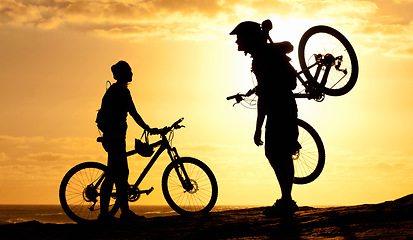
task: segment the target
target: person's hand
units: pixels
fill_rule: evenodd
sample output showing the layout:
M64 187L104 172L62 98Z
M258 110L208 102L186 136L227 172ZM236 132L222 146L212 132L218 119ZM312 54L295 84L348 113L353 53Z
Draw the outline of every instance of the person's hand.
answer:
M261 130L257 129L255 132L254 137L254 143L258 146L259 146L263 145L263 141L261 139Z

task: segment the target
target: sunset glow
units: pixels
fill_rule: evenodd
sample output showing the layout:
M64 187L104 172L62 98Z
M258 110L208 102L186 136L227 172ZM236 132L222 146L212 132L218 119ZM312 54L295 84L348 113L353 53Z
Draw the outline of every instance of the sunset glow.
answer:
M106 153L96 139L99 135L94 121L108 80L114 83L110 67L120 59L130 63L134 76L129 88L139 113L151 127L163 127L184 116L184 128L176 131L173 144L181 155L195 157L206 163L217 176L219 191L217 205L270 205L281 195L276 177L265 157L263 147L257 148L253 142L256 112L225 100L227 96L252 89L251 59L237 50L234 37L227 34L241 21L250 20L260 22L270 18L275 28L270 32L273 41L290 41L295 47L290 55L294 66L299 69L297 53L299 39L307 29L316 25L328 25L338 30L346 36L356 50L360 69L359 78L353 90L341 97L328 97L321 103L304 99L297 100L300 118L312 125L322 138L326 149L326 165L320 177L310 184L293 187L293 196L299 205L346 205L386 201L413 193L413 141L413 85L411 69L413 65L413 2L408 0L365 1L243 0L211 0L89 1L33 1L1 0L0 5L0 113L0 204L58 204L58 187L65 173L76 164L86 161L106 162ZM142 184L142 188L156 188L151 195L142 197L136 204L166 204L161 191L161 175L169 160L165 153ZM129 162L131 182L135 180L149 159L133 156ZM141 137L142 131L130 118L128 122L128 149L132 149L134 138Z

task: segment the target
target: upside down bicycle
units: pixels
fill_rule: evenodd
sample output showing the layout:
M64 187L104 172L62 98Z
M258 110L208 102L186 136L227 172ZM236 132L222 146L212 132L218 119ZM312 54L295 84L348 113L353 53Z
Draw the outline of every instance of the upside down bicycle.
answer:
M134 184L129 186L128 195L128 201L133 202L138 200L141 194L149 195L153 191L153 187L146 190L140 190L139 186L153 165L161 154L166 150L172 162L166 167L162 176L162 191L167 202L173 210L182 215L196 215L208 213L214 206L217 200L218 194L218 190L217 181L212 171L206 164L199 160L191 157L180 157L176 148L171 146L174 130L182 128L180 124L183 120L183 117L170 126L159 130L160 140L151 144L147 143L147 149L153 149L158 147L157 152L145 150L143 156L149 157L153 156ZM80 223L90 223L96 221L100 212L100 193L101 185L105 178L105 174L107 170L107 166L101 163L95 162L85 162L77 165L68 171L61 182L59 190L59 197L61 205L65 213L74 221ZM116 200L116 183L110 196L110 204L109 213L114 216L119 209L119 204ZM137 148L127 152L127 157L138 153L142 154Z
M358 77L359 66L356 54L350 42L337 30L328 26L323 26L315 26L307 30L300 39L298 50L299 63L302 70L296 73L296 77L304 88L295 92L293 97L312 99L318 102L324 101L325 95L336 96L340 96L346 94L354 87ZM295 173L294 180L294 184L306 184L315 180L321 173L325 164L325 151L323 143L319 135L311 125L300 119L298 119L299 136L298 140L302 147L293 157ZM243 94L237 94L227 97L227 100L235 99L236 103L241 103L248 108L255 108L257 103L257 98L254 88ZM272 24L267 30L268 31L272 28ZM301 75L304 75L305 81Z

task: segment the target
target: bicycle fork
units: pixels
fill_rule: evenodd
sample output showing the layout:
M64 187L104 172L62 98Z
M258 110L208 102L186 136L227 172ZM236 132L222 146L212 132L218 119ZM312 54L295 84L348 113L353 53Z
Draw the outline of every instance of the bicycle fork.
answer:
M193 190L194 186L191 181L185 168L184 167L183 162L177 160L181 159L180 158L178 154L177 149L174 147L168 151L168 153L172 161L176 163L175 167L174 168L181 183L186 192L191 192L189 191Z

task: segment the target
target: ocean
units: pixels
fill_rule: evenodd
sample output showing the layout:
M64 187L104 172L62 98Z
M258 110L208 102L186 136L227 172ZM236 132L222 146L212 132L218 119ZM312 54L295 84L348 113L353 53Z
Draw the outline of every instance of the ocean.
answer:
M37 221L43 223L52 223L57 224L74 223L71 219L66 216L60 205L0 205L0 225L15 223L25 222L30 221ZM136 214L144 216L148 218L166 216L179 215L168 206L163 206L131 205L130 207ZM213 212L248 208L254 206L214 206Z

